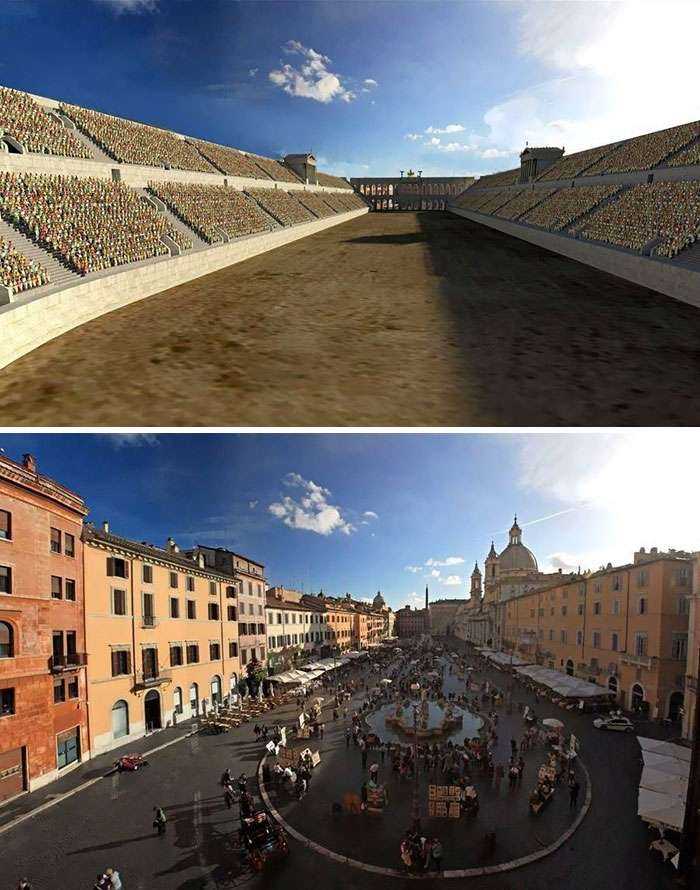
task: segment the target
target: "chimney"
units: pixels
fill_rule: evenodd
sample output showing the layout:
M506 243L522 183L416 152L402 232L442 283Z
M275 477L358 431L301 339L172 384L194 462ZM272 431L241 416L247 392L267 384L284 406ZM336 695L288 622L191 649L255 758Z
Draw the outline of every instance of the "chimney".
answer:
M179 553L179 548L172 537L169 536L166 543L166 551L173 553Z
M31 473L37 474L37 463L35 457L29 453L24 453L22 462L24 467Z
M205 561L204 554L200 552L199 551L196 555L196 559L198 567L201 569L205 568Z
M102 530L105 534L109 534L110 529L109 526L109 522L105 519L102 524Z

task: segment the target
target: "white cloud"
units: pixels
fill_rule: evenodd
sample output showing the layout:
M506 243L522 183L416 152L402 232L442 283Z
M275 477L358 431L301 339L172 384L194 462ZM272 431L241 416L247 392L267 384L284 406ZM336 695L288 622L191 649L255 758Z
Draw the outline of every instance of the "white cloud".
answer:
M252 78L256 77L259 70L258 68L251 68L248 73L251 78Z
M356 98L356 94L344 86L340 76L329 70L330 58L294 40L290 40L283 46L283 50L287 55L300 56L299 68L288 63L282 64L280 68L271 70L268 74L269 80L292 96L310 99L326 104L336 99L346 102L351 102Z
M423 134L417 133L407 133L404 138L413 141L417 141L422 139L423 138Z
M450 556L443 560L439 560L431 558L426 561L425 564L427 566L448 566L461 564L465 562L464 558L456 556Z
M144 13L152 13L156 11L158 7L158 0L96 0L94 1L106 7L112 8L117 14L128 13L133 13L137 14Z
M157 435L149 433L113 433L111 434L104 434L105 437L115 449L130 447L155 447L161 445Z
M423 571L423 567L422 566L418 566L408 565L409 566L405 566L405 571L408 571L415 574L421 573Z
M465 131L466 128L460 124L448 124L446 127L442 128L430 126L424 131L427 134L447 134L461 132Z
M256 498L256 500L250 500L248 503L249 509L254 510L257 506L259 502Z
M396 608L402 608L405 606L410 606L414 608L420 609L424 608L424 597L420 595L415 591L412 591L405 595L403 599L399 601Z
M374 79L370 78L367 78L363 81L363 85L370 88L378 86L378 82Z
M365 511L362 516L368 519L378 519L378 515L376 512L369 510L371 511Z
M450 575L442 581L443 585L448 586L457 586L462 584L461 576L456 575Z
M282 482L286 487L298 490L297 499L287 495L268 506L268 511L275 517L291 528L310 531L327 537L336 531L342 534L349 535L356 531L356 527L344 518L340 507L333 505L327 501L332 492L310 480L306 480L299 473L289 473Z

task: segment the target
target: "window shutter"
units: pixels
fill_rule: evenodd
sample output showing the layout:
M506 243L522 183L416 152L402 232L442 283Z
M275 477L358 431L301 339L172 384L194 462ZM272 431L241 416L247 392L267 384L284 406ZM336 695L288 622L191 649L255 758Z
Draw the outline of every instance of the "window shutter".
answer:
M112 671L112 675L115 676L119 673L119 665L118 652L112 651L111 655Z
M126 669L127 673L131 673L132 669L131 662L131 653L129 650L126 655Z
M113 557L107 557L106 562L106 571L108 576L114 576L114 561Z
M128 579L129 577L129 564L127 560L124 560L124 578Z

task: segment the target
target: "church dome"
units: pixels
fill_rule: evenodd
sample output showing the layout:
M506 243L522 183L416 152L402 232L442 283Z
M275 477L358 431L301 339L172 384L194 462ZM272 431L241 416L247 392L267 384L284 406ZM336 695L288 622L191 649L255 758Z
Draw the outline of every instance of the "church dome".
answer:
M509 533L509 543L505 549L500 553L498 559L500 572L516 569L532 570L537 571L538 567L536 559L533 553L523 544L521 539L522 533L520 528L517 523L517 515Z
M376 608L383 608L386 604L384 599L379 591L378 591L373 601L373 606Z

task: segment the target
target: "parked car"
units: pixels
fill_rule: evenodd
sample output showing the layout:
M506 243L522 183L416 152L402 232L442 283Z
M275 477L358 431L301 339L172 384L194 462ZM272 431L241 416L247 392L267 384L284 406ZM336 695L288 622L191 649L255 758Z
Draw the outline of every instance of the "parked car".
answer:
M610 717L602 717L596 718L593 722L594 727L603 730L620 731L629 733L635 731L634 723L624 716L612 716Z

